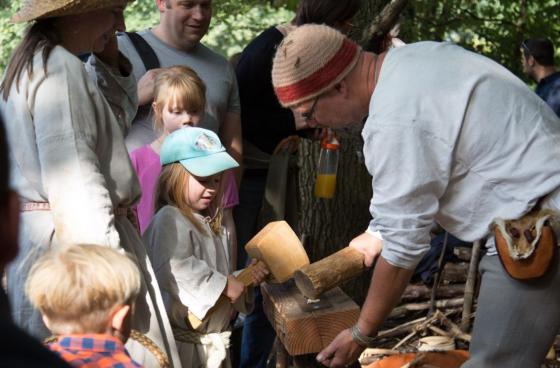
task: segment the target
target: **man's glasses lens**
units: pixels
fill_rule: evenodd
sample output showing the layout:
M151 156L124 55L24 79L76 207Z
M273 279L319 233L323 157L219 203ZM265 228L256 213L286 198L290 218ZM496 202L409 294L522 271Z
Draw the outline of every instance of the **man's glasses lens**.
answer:
M319 98L319 95L314 101L309 111L305 112L301 114L302 118L307 122L308 122L314 119L313 118L315 107Z

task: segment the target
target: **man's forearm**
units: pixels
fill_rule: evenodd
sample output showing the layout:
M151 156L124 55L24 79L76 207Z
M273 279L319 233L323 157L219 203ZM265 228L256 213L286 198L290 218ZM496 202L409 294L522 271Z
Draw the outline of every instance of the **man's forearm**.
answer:
M384 258L379 257L373 275L366 300L362 308L358 323L358 327L361 333L368 336L372 336L376 334L379 328L385 320L401 297L414 271L393 266L387 262Z

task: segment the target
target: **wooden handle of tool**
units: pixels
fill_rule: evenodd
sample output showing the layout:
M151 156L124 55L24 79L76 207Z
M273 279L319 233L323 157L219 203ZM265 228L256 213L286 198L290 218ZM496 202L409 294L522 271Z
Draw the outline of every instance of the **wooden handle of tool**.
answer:
M199 328L212 314L216 310L221 308L225 304L230 302L229 298L222 294L219 298L216 303L208 312L203 321L199 319L191 313L189 312L187 320L187 325L191 324L189 325L195 330ZM254 268L262 266L267 267L263 262L259 260L256 264L248 266L239 273L235 278L244 284L246 288L255 286L255 284L251 273Z
M296 285L302 294L311 299L317 299L324 292L360 275L365 270L364 261L364 255L352 247L347 247L321 260L308 265L301 268L295 272L294 277Z

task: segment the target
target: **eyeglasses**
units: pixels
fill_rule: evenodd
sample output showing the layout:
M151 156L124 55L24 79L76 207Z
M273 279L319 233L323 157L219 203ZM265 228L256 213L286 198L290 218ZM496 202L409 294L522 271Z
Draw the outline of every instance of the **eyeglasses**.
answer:
M308 123L315 119L314 118L315 108L320 96L317 96L314 101L311 107L308 112L301 113L301 116L304 120L307 124Z

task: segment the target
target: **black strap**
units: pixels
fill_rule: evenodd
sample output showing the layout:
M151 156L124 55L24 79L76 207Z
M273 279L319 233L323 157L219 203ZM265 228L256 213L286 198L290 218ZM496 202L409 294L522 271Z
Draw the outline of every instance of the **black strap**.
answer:
M152 48L142 36L135 32L125 32L129 38L139 55L145 67L146 71L153 69L159 68L160 64L159 60L156 54Z
M156 54L153 49L142 36L135 32L125 32L128 37L139 55L145 67L146 71L153 69L159 68L160 64L159 60ZM151 110L151 103L139 106L135 119L144 119L150 114Z

